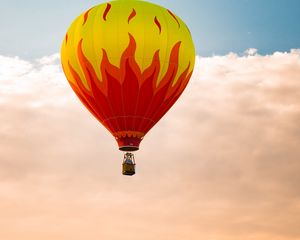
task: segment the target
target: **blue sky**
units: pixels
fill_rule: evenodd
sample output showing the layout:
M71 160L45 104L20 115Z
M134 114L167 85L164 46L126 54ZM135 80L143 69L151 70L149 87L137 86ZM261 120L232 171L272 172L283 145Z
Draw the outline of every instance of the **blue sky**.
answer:
M300 42L300 1L296 0L199 0L175 0L171 1L165 0L153 0L152 2L162 5L170 9L186 21L192 31L198 55L209 56L216 54L222 55L231 52L241 53L250 48L257 48L260 54L268 54L278 51L288 51L292 48L300 48ZM0 37L0 55L19 56L26 59L37 58L59 52L61 42L67 29L74 18L82 12L94 5L104 2L95 0L85 1L78 1L57 0L47 1L29 0L25 1L12 0L1 2L0 17L1 28Z

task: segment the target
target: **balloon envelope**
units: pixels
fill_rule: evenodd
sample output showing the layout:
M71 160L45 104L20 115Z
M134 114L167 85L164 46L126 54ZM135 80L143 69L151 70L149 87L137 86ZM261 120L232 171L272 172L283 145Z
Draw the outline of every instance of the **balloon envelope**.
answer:
M185 88L191 76L194 67L195 51L190 31L182 20L169 10L154 4L142 1L129 0L125 1L119 0L95 6L82 14L72 23L63 41L61 52L61 59L64 72L72 88L86 108L106 127L117 140L120 150L129 151L138 150L141 141L145 135L163 116L177 100Z

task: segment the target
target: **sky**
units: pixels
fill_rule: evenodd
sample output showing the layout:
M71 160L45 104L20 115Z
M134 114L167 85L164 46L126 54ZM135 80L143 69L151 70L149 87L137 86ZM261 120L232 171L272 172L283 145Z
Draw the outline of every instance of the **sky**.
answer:
M81 104L70 88L61 70L59 55L60 43L70 22L81 12L95 5L97 1L71 1L51 1L45 2L29 0L23 3L13 0L1 2L0 72L0 239L9 240L96 240L100 239L119 240L200 240L300 240L300 80L299 1L233 1L153 1L171 9L183 18L189 25L193 34L197 51L196 65L191 81L180 99L169 112L151 131L142 142L140 151L136 152L137 174L133 177L124 177L121 173L122 153L118 151L115 141Z
M242 53L245 49L256 48L262 54L268 54L278 51L288 51L292 48L300 48L300 29L299 25L300 5L299 0L209 0L182 0L153 0L153 2L169 8L183 19L191 30L195 42L197 53L202 56L210 56L214 54L226 54L230 52ZM55 53L60 49L62 40L70 24L80 13L102 1L96 0L83 1L57 0L47 1L29 0L25 2L17 0L1 0L0 19L1 26L0 37L0 54L13 56L17 55L27 59L32 59Z

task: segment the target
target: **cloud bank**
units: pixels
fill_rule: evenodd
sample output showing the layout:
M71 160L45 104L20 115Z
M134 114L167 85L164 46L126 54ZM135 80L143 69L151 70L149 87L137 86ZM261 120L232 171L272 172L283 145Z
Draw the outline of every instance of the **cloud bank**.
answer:
M256 49L248 49L243 57L232 53L225 56L216 56L205 58L198 57L195 71L191 82L179 101L146 137L136 157L138 163L136 176L132 178L123 177L120 171L121 155L114 140L83 107L67 83L60 68L58 55L47 56L32 62L13 57L0 56L0 227L0 239L11 240L69 239L76 240L116 239L147 240L159 239L218 240L293 240L300 239L300 80L300 50L292 50L286 53L280 52L265 56L259 55Z

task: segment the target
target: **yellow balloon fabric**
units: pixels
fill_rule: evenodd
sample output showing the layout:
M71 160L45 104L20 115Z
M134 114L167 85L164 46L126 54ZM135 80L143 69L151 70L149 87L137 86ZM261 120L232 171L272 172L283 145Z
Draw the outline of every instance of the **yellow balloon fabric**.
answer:
M137 150L139 143L147 132L153 127L177 100L187 85L193 71L195 59L195 50L190 31L184 22L171 11L160 6L145 1L129 0L117 0L95 6L82 14L72 23L64 39L61 50L61 59L64 72L71 86L82 102L95 117L108 129L117 140L121 150Z

